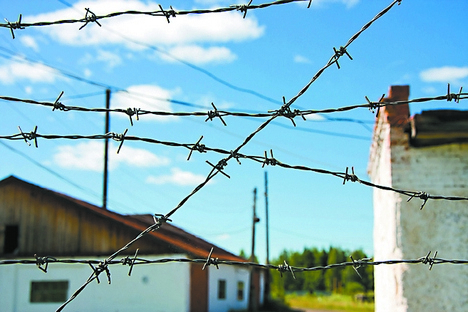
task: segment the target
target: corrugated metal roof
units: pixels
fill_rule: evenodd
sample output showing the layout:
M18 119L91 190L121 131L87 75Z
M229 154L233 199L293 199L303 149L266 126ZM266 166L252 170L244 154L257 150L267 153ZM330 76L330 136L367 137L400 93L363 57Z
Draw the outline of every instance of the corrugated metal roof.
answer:
M197 236L189 233L178 227L170 223L165 223L159 230L151 232L147 234L167 243L186 253L191 257L200 258L206 258L211 248L214 248L212 257L224 260L237 261L245 262L246 260ZM10 176L0 181L0 188L4 185L17 183L29 188L33 189L38 192L44 192L51 196L54 196L73 203L89 213L97 214L111 221L136 230L141 232L154 223L153 216L149 214L131 215L124 215L108 210L102 208L81 200L72 197L25 181L14 176Z

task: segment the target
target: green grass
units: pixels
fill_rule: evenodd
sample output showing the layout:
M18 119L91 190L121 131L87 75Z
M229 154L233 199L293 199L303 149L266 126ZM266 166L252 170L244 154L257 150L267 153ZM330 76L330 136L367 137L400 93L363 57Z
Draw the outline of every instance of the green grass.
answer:
M288 294L285 298L286 303L290 306L296 308L304 308L317 309L338 311L355 312L370 312L374 311L374 303L367 303L358 302L354 301L352 296L335 294L328 296L320 296L305 294L307 295Z

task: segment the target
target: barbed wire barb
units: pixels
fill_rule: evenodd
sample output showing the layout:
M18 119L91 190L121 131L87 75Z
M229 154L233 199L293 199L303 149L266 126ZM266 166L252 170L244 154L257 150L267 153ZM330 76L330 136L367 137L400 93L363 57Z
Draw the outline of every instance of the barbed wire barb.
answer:
M203 134L196 143L191 147L190 146L190 151L188 157L187 156L187 161L189 161L194 150L196 150L201 153L206 153L205 146L204 144L200 144L200 143L203 138Z
M211 104L214 109L215 110L211 110L207 112L208 116L205 121L205 122L209 120L211 121L215 118L218 117L222 122L224 126L228 126L227 125L220 114L213 102Z
M213 252L214 248L212 247L202 268L202 270L205 270L206 267L211 265L215 265L217 269L219 269L218 262L219 259L217 258L212 258L211 256Z
M271 158L268 158L267 155L267 151L264 152L264 160L262 166L263 169L265 165L269 165L274 166L278 163L276 159L274 158L272 149L270 149L270 152Z
M336 64L339 70L340 68L340 66L338 61L342 56L346 54L349 58L350 60L354 60L352 58L345 47L342 46L337 50L334 46L333 49L335 53L334 57L332 59L332 63L336 63Z
M89 8L85 8L86 11L84 21L85 19L85 24L80 27L79 30L83 29L86 26L91 22L95 22L100 28L101 26L101 25L98 20L97 16L91 11L90 10Z
M380 107L383 106L385 106L385 104L382 105L383 101L385 97L385 94L383 94L379 100L378 102L371 102L367 96L365 96L365 98L369 105L369 109L373 114L375 111L376 108L377 110L376 116L378 116L380 111Z
M34 256L36 259L36 265L39 269L45 273L47 273L48 265L49 261L47 260L52 259L56 261L56 258L50 257L40 257L36 255L38 254L34 254Z
M453 100L458 104L461 97L462 92L463 88L464 87L460 87L458 94L454 93L451 93L450 87L450 83L448 83L447 92L447 96L446 94L447 100L447 101L451 102Z
M222 159L215 165L213 165L210 161L206 160L206 164L207 162L212 168L213 166L212 172L214 171L218 172L222 174L228 178L230 178L230 176L223 171L224 167L227 166L227 161L226 159Z
M120 151L122 146L125 139L125 136L128 131L128 129L126 129L123 134L110 133L112 134L112 139L113 139L120 142L119 146L117 150L117 154L119 154Z
M124 265L128 265L130 266L128 274L128 276L131 276L132 271L136 260L139 249L137 248L134 255L133 259L130 259L129 256L126 257L121 260L123 266Z
M423 203L421 204L420 209L421 210L423 209L427 201L430 197L430 195L428 193L424 192L415 192L408 198L407 202L411 201L414 197L417 197L423 200Z
M351 168L352 172L351 174L348 174L348 167L346 167L346 170L344 176L343 184L344 186L347 181L355 182L360 181L358 177L355 175L354 171L354 167Z
M66 106L60 102L59 101L62 96L64 93L64 91L61 91L61 92L54 102L53 104L53 108L52 111L55 111L55 109L62 110L62 111L65 110Z
M36 125L34 129L34 130L29 133L24 133L21 128L19 125L18 128L20 130L20 134L28 146L31 146L31 144L27 141L34 140L35 146L37 148L38 148L37 135L37 131L38 127Z
M7 23L7 28L9 28L11 32L12 38L15 39L14 29L24 29L26 28L21 25L22 15L23 14L19 14L19 17L17 22L12 22L14 23L9 22L5 17L4 19Z
M361 280L363 279L361 275L358 270L361 266L361 265L354 260L352 256L351 254L350 257L352 261L355 264L352 266L354 270L360 278Z
M176 17L176 13L172 7L171 5L169 11L165 11L161 5L159 3L159 7L161 11L161 12L166 18L168 23L170 23L170 17Z
M423 264L429 264L429 270L432 270L433 265L435 264L435 260L438 252L436 250L434 255L431 259L430 257L431 251L429 251L425 258L422 261Z
M247 12L253 0L250 0L248 4L246 5L237 5L233 7L237 8L235 9L241 12L242 14L243 12L243 18L245 19Z
M280 273L281 277L284 275L281 273L288 271L291 273L293 278L296 279L294 272L293 267L289 266L285 259L284 262L284 264L280 264L277 268L277 269Z

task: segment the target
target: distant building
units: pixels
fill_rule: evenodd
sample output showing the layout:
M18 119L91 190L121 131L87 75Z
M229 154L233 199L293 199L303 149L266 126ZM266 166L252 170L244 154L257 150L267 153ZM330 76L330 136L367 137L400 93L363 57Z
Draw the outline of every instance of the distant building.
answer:
M381 108L375 124L368 171L373 183L404 190L421 191L434 195L459 196L467 197L468 193L468 111L442 110L426 111L411 117L408 104ZM421 212L422 199L414 198L408 202L409 197L390 191L374 189L374 246L375 260L413 259L425 256L430 251L438 251L437 257L448 259L468 259L468 201L429 200ZM377 312L388 311L468 311L468 266L454 265L436 265L429 271L429 266L405 264L406 265L381 265L375 267L375 303ZM409 86L391 86L388 101L408 101L409 93Z
M48 190L11 176L0 182L0 260L11 259L35 259L34 254L59 258L88 259L103 260L126 244L154 222L152 215L121 215L54 191ZM219 271L213 265L202 270L203 263L170 262L163 264L135 265L129 278L129 265L109 265L112 283L108 286L106 273L100 275L100 284L94 281L66 307L67 311L174 311L212 312L244 309L248 307L250 283L249 270L240 266L220 266ZM57 263L49 265L46 274L33 265L0 265L0 311L54 311L77 289L85 282L92 272L87 264L68 264ZM179 258L206 258L210 250L214 246L212 257L222 260L241 261L245 260L179 228L167 223L158 230L145 235L116 259L134 255L136 248L140 248L137 256L146 259ZM259 273L254 280L259 299L261 294Z

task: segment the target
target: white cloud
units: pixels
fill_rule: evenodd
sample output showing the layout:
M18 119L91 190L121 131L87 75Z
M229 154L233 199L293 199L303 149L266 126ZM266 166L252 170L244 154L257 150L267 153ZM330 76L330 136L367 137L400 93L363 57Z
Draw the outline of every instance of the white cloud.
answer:
M320 114L311 114L309 115L305 115L306 120L317 121L322 121L326 119Z
M129 93L121 92L116 93L112 101L113 108L120 108L125 109L130 108L134 108L152 111L172 112L171 102L164 100L170 100L172 96L176 91L167 90L155 85L136 85L128 88ZM146 115L140 116L140 121L148 121L150 120L167 121L173 120L177 117L150 115ZM121 117L126 115L120 114Z
M32 64L19 62L12 59L11 61L5 64L0 66L0 82L4 84L12 84L19 80L28 80L31 82L51 83L54 82L57 76L54 70L44 65L40 64Z
M432 87L426 87L421 90L426 94L437 94L437 90L438 91L436 88Z
M83 72L84 76L87 78L91 77L92 76L92 72L89 68L85 68Z
M53 163L58 165L63 168L96 171L103 171L104 142L90 141L90 142L80 143L76 145L67 145L59 146L56 153L53 157ZM118 148L117 144L111 142L109 145L109 170L114 170L120 163L136 167L150 167L167 165L171 162L167 158L158 156L146 150L135 148L123 145L118 155L114 151Z
M462 79L468 77L468 67L462 67L446 66L444 67L432 68L425 70L420 73L420 77L423 81L428 82L441 82L446 83L451 82L455 83Z
M203 5L207 5L211 6L218 5L226 4L230 4L233 3L229 0L195 0L195 4L196 3Z
M189 62L197 64L216 63L228 63L233 61L238 57L227 48L225 47L215 47L203 48L199 46L195 45L186 45L182 46L177 46L168 50L169 53L179 59ZM163 55L161 58L170 62L175 62L175 60L167 55Z
M226 233L218 235L216 237L217 240L227 240L231 238L231 235Z
M311 64L312 62L307 58L301 55L295 55L294 58L294 62L299 63L307 64Z
M21 38L19 38L22 44L27 47L31 48L35 51L37 52L39 51L39 47L36 41L33 37L26 35L22 36L19 37Z
M102 50L98 50L96 58L96 60L101 61L107 63L108 67L111 68L121 64L123 62L122 61L119 55L111 52Z
M79 63L82 64L87 65L99 62L107 63L107 67L111 69L112 68L121 64L122 63L122 59L120 55L119 54L104 50L100 49L96 51L94 55L90 53L89 52L85 54L80 58Z
M34 89L30 86L26 86L25 89L25 93L28 94L32 94L33 90Z
M347 8L350 8L354 6L359 3L360 0L313 0L311 7L317 7L322 6L329 3L340 3L344 4ZM307 3L308 5L308 2L304 2Z
M100 20L101 28L95 23L90 23L80 31L79 29L83 24L65 24L58 27L46 27L41 29L55 40L71 45L99 45L112 43L125 45L129 48L136 47L114 32L144 43L168 46L207 43L241 41L255 39L263 35L264 27L260 26L253 15L248 15L244 20L240 12L227 12L224 13L178 16L170 19L170 24L165 17L136 15L126 15ZM88 8L97 15L104 15L114 12L130 10L145 11L159 11L159 5L154 2L146 2L135 0L96 0L92 1L82 1L75 3L73 8L68 8L57 11L23 18L26 22L84 18L85 12L82 8ZM77 15L77 10L82 11L82 16Z
M171 174L167 175L155 176L149 176L146 180L147 183L156 184L160 185L163 184L172 184L184 186L197 185L201 183L206 180L206 176L195 174L191 172L182 170L178 168L171 168Z

